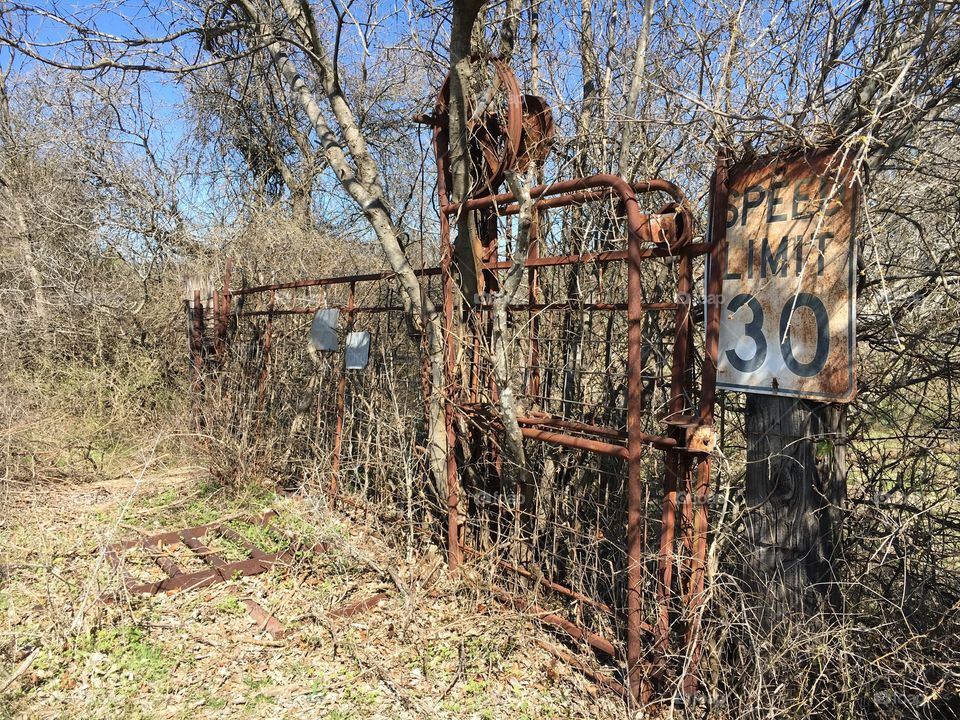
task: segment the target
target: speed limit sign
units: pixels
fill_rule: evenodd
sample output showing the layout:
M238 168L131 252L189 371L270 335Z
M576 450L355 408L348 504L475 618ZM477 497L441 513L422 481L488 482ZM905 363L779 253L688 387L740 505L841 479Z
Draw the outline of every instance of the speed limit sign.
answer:
M855 222L858 191L849 166L832 150L822 150L788 158L776 157L732 167L729 172L726 217L727 262L724 270L722 297L707 300L722 303L718 360L718 387L730 390L846 402L855 396Z

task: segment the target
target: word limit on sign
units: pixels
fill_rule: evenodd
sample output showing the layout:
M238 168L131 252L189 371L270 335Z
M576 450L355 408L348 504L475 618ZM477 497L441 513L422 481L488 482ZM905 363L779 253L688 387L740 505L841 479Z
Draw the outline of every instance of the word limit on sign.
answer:
M785 160L775 158L730 168L726 217L727 261L723 281L722 303L718 363L718 387L731 390L847 402L855 395L855 226L857 191L847 168L834 161L833 151L820 151Z

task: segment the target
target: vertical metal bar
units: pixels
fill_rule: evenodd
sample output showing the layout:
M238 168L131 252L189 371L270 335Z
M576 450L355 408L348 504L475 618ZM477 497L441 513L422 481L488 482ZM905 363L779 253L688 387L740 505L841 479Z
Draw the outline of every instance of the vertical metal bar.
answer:
M344 421L346 386L346 352L344 352L340 369L340 376L338 382L336 405L335 431L332 466L329 494L335 501L338 491L342 449L342 436ZM346 310L346 332L352 332L355 308L355 292L356 286L355 282L350 282Z
M703 424L713 424L721 315L723 301L722 294L722 277L725 269L727 248L726 231L726 224L728 197L727 165L728 155L724 152L719 156L711 187L711 211L710 240L712 248L708 259L705 318L705 349L701 384L700 417Z
M695 498L695 509L693 518L692 541L693 548L690 571L689 590L685 603L689 618L685 638L688 660L680 687L688 698L696 694L698 683L698 669L702 648L700 641L700 624L705 582L705 573L708 525L708 507L711 477L711 460L709 456L700 460L696 469Z
M655 629L655 645L659 662L664 658L669 650L670 616L670 602L673 578L673 549L676 527L677 489L680 478L685 477L687 462L685 453L669 450L666 458L661 519L661 533L658 566L658 619ZM671 381L670 415L675 418L683 413L685 401L684 394L687 374L688 346L692 282L691 259L686 255L681 255L679 261L677 291L678 306L675 317L674 346ZM679 443L685 440L683 428L671 428Z
M726 232L728 193L727 175L728 153L722 152L718 158L715 172L711 184L711 213L710 240L712 246L708 261L705 301L705 349L701 383L700 420L703 424L714 424L719 337L722 303L722 276L725 267L727 247ZM693 547L688 595L686 604L689 621L685 640L688 656L685 673L681 683L682 690L688 696L695 695L698 684L698 668L702 650L700 639L700 625L705 579L708 536L708 509L711 479L711 459L707 457L700 461L697 468L695 492L696 505L693 520Z
M448 565L454 570L462 563L459 533L459 483L455 450L456 440L454 425L454 389L456 369L456 343L453 331L454 293L454 285L452 273L452 259L453 251L450 239L450 223L445 213L441 213L441 266L443 282L443 316L445 351L444 404L444 416L447 439L446 473L447 489L447 545Z
M680 536L682 544L682 554L681 558L684 571L689 573L691 566L691 561L693 550L693 537L692 533L695 497L695 484L692 464L688 462L683 477L682 501L680 503Z
M184 305L188 351L188 370L191 386L191 412L193 417L195 427L197 422L197 404L196 381L196 350L194 326L194 322L191 299L188 296L184 301Z
M479 327L481 312L475 312L473 319L473 326L475 330L473 334L473 342L470 373L470 402L474 404L478 403L480 398L480 379L481 355L482 349L480 339L480 335L476 328Z
M642 534L643 522L642 441L642 377L641 352L643 315L641 277L641 244L650 237L651 228L647 225L643 237L630 230L628 242L627 377L627 590L627 667L629 688L634 699L643 702L647 701L650 691L643 671L642 658L642 623L643 539Z
M196 289L194 293L193 306L193 328L192 332L194 384L195 416L195 423L198 433L202 430L204 423L202 410L204 390L203 376L204 366L203 350L204 330L204 308L201 298L200 290Z
M681 506L681 521L680 534L682 545L682 554L678 562L682 566L684 574L680 579L680 583L690 577L692 571L694 507L696 502L695 469L688 457L683 464L683 500ZM684 358L683 391L684 401L683 408L684 414L688 416L689 404L694 402L695 392L695 369L694 324L691 319L687 324L686 343L684 347ZM686 268L690 276L686 281L693 293L692 260ZM685 592L684 601L689 596ZM692 296L690 303L692 308Z
M213 290L212 305L214 334L214 354L217 365L219 364L223 355L223 338L224 334L223 325L223 313L222 296L219 290Z
M225 350L232 328L232 320L231 316L232 308L232 274L233 262L231 257L226 259L223 283L223 300L224 334L223 341Z
M275 308L276 294L276 290L271 290L269 295L268 306L268 312L264 337L261 374L259 379L258 394L258 408L262 409L264 404L266 384L268 379L272 340L273 326L273 312Z

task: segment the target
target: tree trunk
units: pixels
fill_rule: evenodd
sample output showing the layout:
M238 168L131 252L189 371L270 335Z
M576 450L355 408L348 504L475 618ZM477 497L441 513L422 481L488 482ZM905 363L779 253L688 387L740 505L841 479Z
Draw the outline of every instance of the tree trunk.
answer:
M471 47L474 28L482 3L475 0L461 0L453 4L450 43L450 89L448 110L449 160L452 178L451 202L461 202L467 198L474 180L470 166L470 143L467 126L468 112L467 99L470 92L471 76ZM459 289L468 305L478 302L477 294L483 292L482 249L476 228L474 211L461 211L456 218L457 232L454 241L454 258L458 276Z
M755 607L765 627L771 628L789 618L807 618L821 611L841 611L838 578L843 505L846 498L846 463L845 456L846 406L779 397L748 394L746 413L747 453L746 498L748 507L745 582L755 596Z
M24 210L15 192L1 176L0 179L0 237L7 241L15 256L19 257L25 272L29 279L31 298L35 318L43 325L47 315L46 308L47 304L42 277L33 252L33 245Z

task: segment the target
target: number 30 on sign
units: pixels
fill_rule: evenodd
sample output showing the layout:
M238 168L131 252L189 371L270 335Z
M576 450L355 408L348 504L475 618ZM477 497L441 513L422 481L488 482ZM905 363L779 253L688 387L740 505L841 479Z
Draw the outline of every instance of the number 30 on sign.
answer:
M722 302L718 362L718 388L848 403L855 395L855 223L858 192L848 167L837 160L835 152L823 150L788 159L776 158L735 166L729 170L726 218L727 261L724 269L722 297L707 300Z

